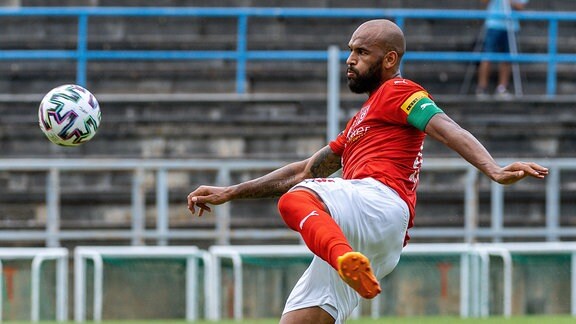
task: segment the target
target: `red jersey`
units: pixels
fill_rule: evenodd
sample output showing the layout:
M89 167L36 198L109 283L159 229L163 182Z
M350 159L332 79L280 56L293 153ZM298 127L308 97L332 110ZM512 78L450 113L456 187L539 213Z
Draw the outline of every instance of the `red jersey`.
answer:
M429 94L419 85L409 80L398 78L394 78L383 83L378 90L374 92L363 105L359 112L349 121L344 131L333 141L329 144L334 153L342 157L343 179L360 179L370 177L375 178L396 191L407 204L410 212L409 229L413 226L415 213L416 193L422 161L422 149L425 136L424 129L432 116L442 112L435 104ZM410 238L407 233L406 241Z

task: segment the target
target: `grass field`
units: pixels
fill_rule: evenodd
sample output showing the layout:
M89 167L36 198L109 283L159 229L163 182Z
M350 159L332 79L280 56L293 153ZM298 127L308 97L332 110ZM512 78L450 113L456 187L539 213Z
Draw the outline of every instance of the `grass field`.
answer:
M480 319L476 318L470 319L463 319L456 317L385 317L377 319L366 319L350 320L346 323L353 324L374 324L378 323L387 324L456 324L460 323L465 324L546 324L550 323L557 324L561 324L576 323L576 318L568 316L532 316L528 317L513 317L509 318L493 317ZM279 319L245 319L240 322L229 320L215 322L205 321L195 321L194 324L236 324L240 323L247 324L277 324ZM156 320L158 321L139 321L127 320L125 321L104 321L100 324L190 324L190 322L182 321ZM14 324L28 324L31 322L12 322L8 321L3 323ZM43 324L64 324L60 322L48 322L42 321ZM74 324L74 322L68 322L65 324Z

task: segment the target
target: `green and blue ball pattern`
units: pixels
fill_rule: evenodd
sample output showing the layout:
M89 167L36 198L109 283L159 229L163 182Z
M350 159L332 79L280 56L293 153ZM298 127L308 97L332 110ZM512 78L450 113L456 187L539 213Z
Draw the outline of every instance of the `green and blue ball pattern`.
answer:
M40 104L38 114L40 128L52 143L62 146L77 146L88 141L93 138L99 127L101 120L101 113L99 104L94 95L84 88L78 85L70 84L57 87L53 89L45 95Z

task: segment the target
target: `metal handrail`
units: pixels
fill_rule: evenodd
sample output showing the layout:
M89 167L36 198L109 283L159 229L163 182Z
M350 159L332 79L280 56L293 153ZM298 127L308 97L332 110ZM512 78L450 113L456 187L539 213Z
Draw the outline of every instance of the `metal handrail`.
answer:
M59 246L62 240L112 238L130 239L133 245L140 245L147 239L155 239L159 245L165 245L169 239L214 239L217 244L229 244L232 239L247 238L298 238L295 233L287 229L259 231L252 229L231 229L230 220L233 214L228 203L215 207L217 216L214 229L173 229L169 228L168 195L169 185L166 174L171 170L202 170L215 171L217 175L216 184L227 185L232 183L231 173L236 171L255 170L272 170L289 163L285 161L242 160L157 160L135 159L0 159L0 171L36 172L45 170L47 179L46 186L47 222L45 230L30 230L20 231L4 230L0 231L0 240L5 241L18 240L45 241L47 246ZM504 226L505 187L498 185L492 185L482 190L490 191L493 206L491 210L491 227L479 227L477 217L479 209L478 200L479 190L478 181L481 176L475 168L461 158L428 158L423 165L423 178L429 172L461 172L467 175L463 187L464 225L460 228L442 228L417 226L410 230L412 237L439 237L457 239L467 242L474 242L480 238L488 238L497 243L503 238L521 235L539 238L550 241L557 241L564 237L576 237L576 227L560 226L561 172L576 170L576 158L534 160L550 169L550 176L544 180L542 191L545 202L546 226L534 228L513 228ZM60 228L60 186L59 177L62 172L81 170L102 171L123 170L132 172L132 227L128 230L64 230ZM156 204L156 229L148 230L144 228L145 191L136 187L143 183L144 171L153 172L155 176ZM497 161L503 165L512 161L507 159ZM185 205L185 196L181 203Z
M87 63L91 60L210 60L219 59L236 61L236 93L246 93L246 66L248 61L265 60L306 60L327 61L329 56L328 51L320 50L271 50L261 51L248 49L248 19L253 17L316 18L374 18L387 17L396 21L400 27L404 26L406 19L485 19L490 14L483 10L398 9L360 8L246 8L144 7L140 8L130 7L20 7L16 8L0 8L0 17L44 16L49 17L61 17L65 16L78 18L77 46L75 50L0 50L0 60L72 59L77 62L76 83L86 86L87 78ZM236 49L228 51L194 51L174 50L170 51L154 50L139 51L131 50L92 50L88 48L88 38L89 18L104 16L159 17L237 17L237 30ZM546 94L552 97L556 95L557 85L557 64L562 63L576 63L576 54L557 53L558 23L564 21L576 21L576 12L552 12L524 11L511 13L509 17L517 20L548 21L548 40L547 53L517 53L511 54L435 51L409 51L403 58L407 61L436 61L473 62L485 59L496 61L508 61L518 63L547 63ZM340 51L339 59L343 60L348 56L347 51Z

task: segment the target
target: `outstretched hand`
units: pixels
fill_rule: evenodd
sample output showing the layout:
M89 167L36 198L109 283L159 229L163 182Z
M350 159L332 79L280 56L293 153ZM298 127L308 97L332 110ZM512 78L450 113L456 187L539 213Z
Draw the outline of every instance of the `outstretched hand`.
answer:
M537 164L532 162L515 162L502 168L499 173L494 176L493 180L503 185L512 184L525 178L529 176L536 178L543 179L548 173L548 169Z
M204 211L211 212L211 208L206 204L218 205L226 202L230 200L223 195L225 188L221 187L205 186L201 186L193 191L187 196L188 208L194 216L196 213L196 207L198 207L198 215L199 217L203 215Z

